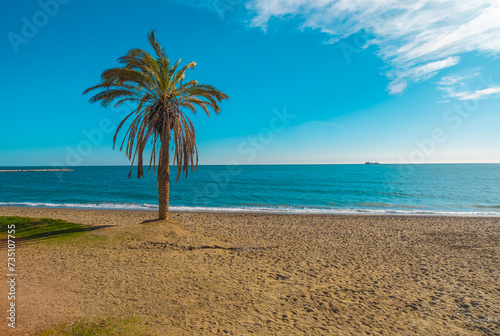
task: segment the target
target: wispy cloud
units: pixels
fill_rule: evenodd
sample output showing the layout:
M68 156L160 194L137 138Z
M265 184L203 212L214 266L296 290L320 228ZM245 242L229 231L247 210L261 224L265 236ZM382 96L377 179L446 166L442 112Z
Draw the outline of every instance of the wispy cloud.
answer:
M456 86L464 86L466 81L476 78L480 76L480 69L475 69L471 70L468 70L466 73L462 74L454 74L446 76L443 77L438 83L439 85L443 87Z
M456 74L445 76L438 82L438 89L445 92L447 97L453 98L457 98L460 100L476 100L496 97L500 97L500 86L489 83L481 77L480 69L474 69L476 70L469 71L465 74ZM471 89L474 80L479 87L474 88L476 89Z
M450 97L454 97L459 99L462 100L476 100L495 97L500 97L500 87L496 86L494 87L490 87L485 89L481 89L473 91L451 91L449 94Z
M429 79L435 76L439 70L453 66L459 63L460 59L461 58L453 56L437 61L427 63L413 67L408 67L405 69L396 68L389 71L388 76L393 80L389 83L388 90L390 94L394 94L401 93L406 88L408 81L412 81L416 82Z
M459 97L461 101L462 100L474 100L487 98L492 97L496 97L500 96L500 87L491 87L486 89L476 90L472 92L460 93Z
M457 1L453 0L333 0L252 0L247 3L247 7L253 14L252 25L265 29L271 17L285 18L291 16L303 18L303 27L318 29L331 35L333 43L358 32L367 33L370 38L366 43L378 45L378 54L390 67L386 74L390 80L388 91L392 94L404 91L408 84L434 77L440 70L459 64L459 54L472 51L494 54L500 53L500 2L496 0Z

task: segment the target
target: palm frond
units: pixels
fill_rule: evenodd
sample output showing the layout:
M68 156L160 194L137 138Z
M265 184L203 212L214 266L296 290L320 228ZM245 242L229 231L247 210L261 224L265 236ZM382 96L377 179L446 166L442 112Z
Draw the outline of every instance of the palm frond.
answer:
M194 69L196 63L190 62L180 68L181 59L172 64L156 39L155 31L151 31L148 35L149 42L154 51L154 56L146 51L138 48L132 49L116 61L122 66L103 70L100 83L85 90L84 94L94 93L89 102L98 103L105 107L114 102L116 106L129 102L138 105L120 123L113 138L113 148L119 133L127 122L130 122L121 143L120 150L125 146L125 153L131 162L131 170L137 159L137 177L143 177L143 157L145 149L152 145L151 156L149 160L149 170L155 173L157 164L164 168L171 163L177 166L177 180L182 173L187 174L198 166L198 156L194 124L184 112L189 111L195 115L198 107L210 116L210 110L220 113L220 103L229 97L211 85L199 84L196 80L185 81L187 70ZM170 153L170 144L172 144L172 153Z

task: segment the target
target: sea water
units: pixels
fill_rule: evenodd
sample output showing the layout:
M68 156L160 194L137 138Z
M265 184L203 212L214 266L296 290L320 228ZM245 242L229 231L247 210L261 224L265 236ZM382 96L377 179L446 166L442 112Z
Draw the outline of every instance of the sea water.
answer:
M175 181L175 167L171 168L170 200L171 210L194 211L212 211L312 213L434 214L439 215L473 215L500 216L500 164L479 164L361 165L277 165L199 166L197 171ZM0 206L55 207L156 210L158 206L156 182L156 176L146 174L142 179L128 178L129 167L123 166L74 167L72 171L46 171L0 172ZM43 169L52 167L4 167L0 170Z

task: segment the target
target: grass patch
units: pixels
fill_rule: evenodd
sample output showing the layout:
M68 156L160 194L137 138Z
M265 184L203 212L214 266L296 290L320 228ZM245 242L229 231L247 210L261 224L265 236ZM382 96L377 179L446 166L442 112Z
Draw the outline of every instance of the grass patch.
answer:
M139 336L144 335L144 327L137 318L127 318L125 319L107 319L97 323L93 322L77 322L72 325L65 324L57 326L48 330L44 331L39 334L41 336L53 336L57 335L64 336L91 336L95 335L100 336L114 335Z
M0 216L0 239L6 239L9 229L10 231L14 227L15 233L11 234L18 240L23 241L49 241L54 242L65 241L69 239L75 238L80 236L91 229L91 227L80 224L73 223L62 220L46 218L12 217L8 217ZM106 239L102 237L94 235L87 235L84 240Z

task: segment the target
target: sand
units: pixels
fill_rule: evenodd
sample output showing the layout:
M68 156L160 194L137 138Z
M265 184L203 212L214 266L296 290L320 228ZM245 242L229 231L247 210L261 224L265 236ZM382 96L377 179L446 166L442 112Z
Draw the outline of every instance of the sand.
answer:
M173 213L171 218L181 224L151 222L141 223L155 218L155 212L24 208L0 208L0 216L12 215L56 218L96 226L96 230L83 234L77 243L54 244L46 243L27 243L18 247L18 327L14 335L33 335L56 324L117 318L137 317L145 335L490 335L500 335L499 243L500 235L500 218L448 217L300 215L221 213ZM9 334L3 317L0 334ZM1 311L6 307L5 294L1 294ZM86 235L106 237L98 240L85 238ZM0 291L6 293L6 285L2 284ZM2 273L7 273L2 261Z

